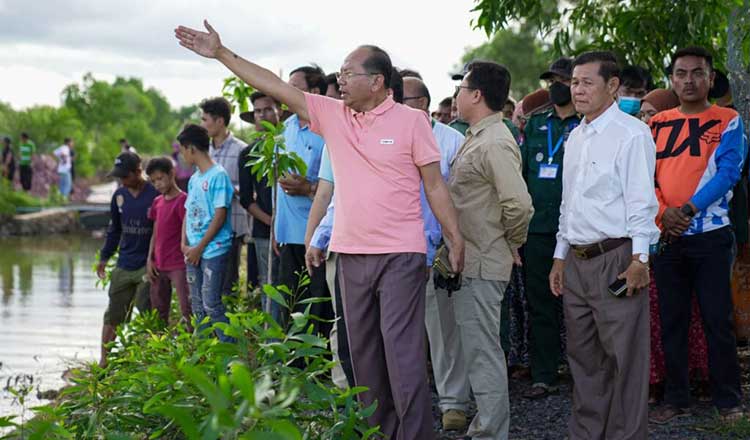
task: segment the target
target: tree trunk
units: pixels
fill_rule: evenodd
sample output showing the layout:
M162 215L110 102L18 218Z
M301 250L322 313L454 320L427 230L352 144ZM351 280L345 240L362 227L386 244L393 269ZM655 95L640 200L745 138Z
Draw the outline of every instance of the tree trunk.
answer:
M271 230L268 253L267 277L266 279L269 284L273 284L272 276L273 258L274 254L273 243L275 239L275 233L274 229L277 200L278 161L277 158L278 151L277 147L274 147L274 151L272 187L272 202L271 225ZM265 312L269 314L271 313L271 300L269 297L266 303L266 308Z
M727 50L727 59L728 77L735 107L743 121L746 135L750 139L750 63L746 65L745 56L743 52L743 39L750 30L750 0L744 0L743 4L735 6L729 16L727 34L728 45Z

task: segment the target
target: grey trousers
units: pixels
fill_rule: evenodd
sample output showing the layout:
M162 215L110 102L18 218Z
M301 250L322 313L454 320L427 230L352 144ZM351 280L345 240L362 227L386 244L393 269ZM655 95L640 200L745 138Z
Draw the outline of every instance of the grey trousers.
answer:
M369 389L358 396L367 407L377 400L377 408L368 421L372 426L379 425L386 438L392 440L431 440L435 438L427 377L426 342L424 335L425 289L425 255L416 252L371 255L338 254L338 275L355 383Z
M569 423L569 439L604 440L647 439L648 434L648 400L650 341L649 330L649 298L646 288L630 297L615 297L609 293L608 287L632 263L631 244L627 243L618 248L588 260L581 260L571 251L565 261L563 301L567 334L567 353L574 382L572 414Z
M338 338L337 325L334 324L331 329L329 337L332 354L335 364L331 372L332 380L336 386L342 389L348 388L348 384L346 376L340 362L338 347L339 349ZM328 256L326 262L326 280L331 296L334 313L336 313L336 300L335 289L336 269L337 253L331 252ZM340 319L337 315L335 319Z
M470 385L460 341L460 337L454 312L454 303L456 298L461 292L456 293L449 297L447 291L436 289L432 280L428 278L426 288L426 298L425 323L430 349L432 368L441 411L445 412L452 409L466 412L470 399Z
M453 294L455 319L471 388L474 394L477 405L477 412L466 433L474 440L508 440L510 414L506 360L500 342L501 304L508 282L465 277L461 290Z

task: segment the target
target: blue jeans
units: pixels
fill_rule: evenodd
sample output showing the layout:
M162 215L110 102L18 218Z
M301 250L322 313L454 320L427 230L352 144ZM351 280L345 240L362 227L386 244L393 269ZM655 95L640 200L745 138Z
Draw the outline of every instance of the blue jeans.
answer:
M72 183L71 172L65 173L59 173L59 190L62 196L67 198L71 192L72 187Z
M187 279L190 292L191 308L199 324L208 315L211 324L218 322L228 322L225 307L222 301L222 290L229 254L225 254L211 258L202 258L197 266L186 263ZM219 339L226 342L231 342L232 338L226 336L218 329L216 332Z

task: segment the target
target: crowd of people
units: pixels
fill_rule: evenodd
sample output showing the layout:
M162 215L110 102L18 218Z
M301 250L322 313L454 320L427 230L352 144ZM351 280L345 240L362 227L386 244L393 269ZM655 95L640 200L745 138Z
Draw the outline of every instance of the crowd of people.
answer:
M558 391L560 369L566 364L573 379L573 404L567 431L571 439L647 439L649 422L666 423L690 412L692 377L726 421L744 417L730 281L739 243L747 243L746 140L742 121L731 105L709 52L699 46L680 49L671 56L669 89L655 89L649 72L637 66L620 67L612 53L596 51L554 61L539 77L547 85L516 102L510 98L511 76L503 65L486 61L469 62L457 76L456 92L433 107L431 92L417 71L393 68L389 55L377 46L360 46L346 57L339 72L327 75L314 64L293 69L287 82L222 46L218 33L206 23L207 32L181 27L175 31L180 44L202 56L216 59L257 90L250 98L253 110L239 116L261 130L284 121L284 146L306 163L305 176L281 169L276 201L266 179L258 179L247 164L257 141L248 145L230 132L231 106L223 97L203 100L201 124L188 124L178 136L173 157L152 158L144 168L139 155L124 147L111 172L122 184L111 200L112 219L97 271L104 278L107 261L119 247L102 334L102 366L116 326L127 320L132 303L142 310L153 307L166 322L174 286L185 325L227 321L222 298L234 294L243 246L247 246L248 280L255 285L287 285L300 298L330 298L331 302L312 302L312 314L324 319L313 330L329 336L334 360L333 381L339 387L365 386L359 397L364 405L378 404L369 421L391 439L435 439L428 383L428 356L445 430L466 430L467 439L506 439L511 425L508 380L524 373L517 365L527 363L532 385L522 397L541 400ZM288 322L290 311L264 297L263 308L280 324ZM476 401L476 414L468 420L470 399ZM302 272L309 272L310 283L299 283ZM216 337L229 343L233 339L216 330Z

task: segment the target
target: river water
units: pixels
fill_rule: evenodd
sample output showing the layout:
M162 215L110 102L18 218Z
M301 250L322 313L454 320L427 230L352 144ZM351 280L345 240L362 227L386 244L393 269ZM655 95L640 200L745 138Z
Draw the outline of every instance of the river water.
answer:
M96 286L96 276L92 270L96 252L102 244L102 239L95 239L88 235L61 235L14 238L0 238L0 389L0 415L20 414L21 409L6 389L9 380L13 383L18 375L34 375L34 397L37 390L57 389L63 385L62 373L72 365L98 360L102 316L107 304L107 292ZM47 402L32 398L28 407Z

